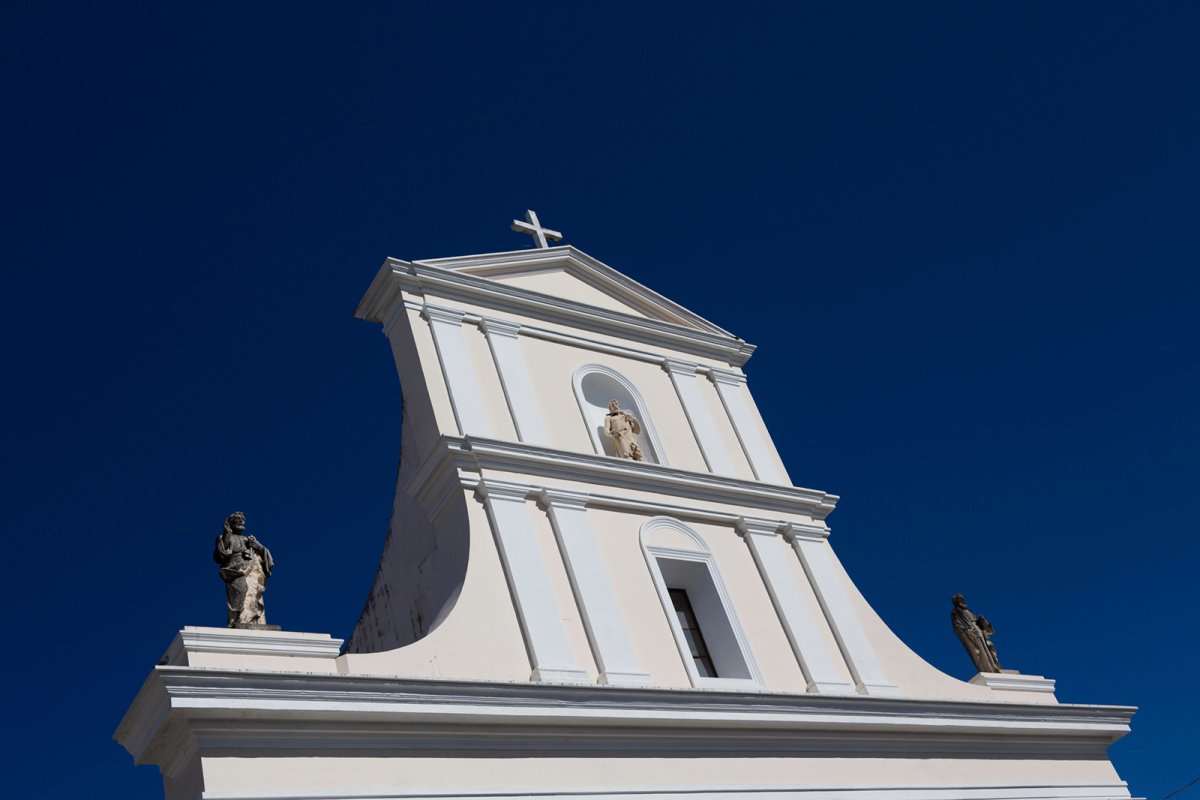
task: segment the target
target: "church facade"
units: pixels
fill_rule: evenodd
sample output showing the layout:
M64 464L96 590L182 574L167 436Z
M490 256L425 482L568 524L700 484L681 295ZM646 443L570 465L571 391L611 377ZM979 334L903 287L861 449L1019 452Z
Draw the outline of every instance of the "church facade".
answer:
M1107 757L1107 747L1130 730L1131 707L1058 704L1052 680L1009 672L983 673L965 683L936 670L897 639L859 593L828 542L836 495L793 485L755 404L742 369L754 347L571 246L550 247L543 237L535 249L421 261L386 260L360 303L356 316L383 327L403 390L401 459L389 534L362 617L346 643L318 633L185 627L150 675L116 734L137 761L161 768L167 798L606 798L734 800L1020 800L1038 798L1114 800L1131 796Z

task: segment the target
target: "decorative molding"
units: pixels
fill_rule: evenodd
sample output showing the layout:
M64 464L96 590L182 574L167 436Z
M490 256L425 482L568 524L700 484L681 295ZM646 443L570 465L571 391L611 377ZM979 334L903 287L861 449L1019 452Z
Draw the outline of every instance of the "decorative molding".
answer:
M970 683L984 686L997 691L1046 693L1053 694L1055 690L1055 680L1035 675L1023 675L1017 672L1003 672L1001 673L979 673L971 679Z
M590 374L602 375L616 383L627 392L637 406L640 417L639 421L652 448L658 465L669 466L669 460L653 422L653 416L644 398L634 384L614 369L600 364L590 363L583 365L576 369L572 377L572 386L586 427L598 455L614 458L606 455L604 443L588 414L588 409L591 405L584 397L582 382Z
M541 790L479 789L425 790L409 788L368 791L354 789L326 792L205 792L205 800L678 800L843 800L1131 800L1126 783L1116 782L1100 784L1027 784L984 786L933 785L915 786L807 785L779 786L676 785L667 790L659 786L584 790L568 787Z
M460 269L466 261L450 259L422 262L409 262L389 258L382 266L355 312L357 318L380 322L405 291L425 297L436 297L484 306L499 312L519 315L576 329L615 336L655 347L687 353L737 366L743 365L754 351L753 346L683 310L690 317L674 322L646 318L563 299L447 268L449 264ZM565 262L600 264L570 247L540 251ZM527 263L528 250L495 255L498 263L512 264ZM619 282L640 286L614 270L610 270ZM489 256L474 256L467 259L476 262ZM662 298L666 304L676 305Z
M565 629L526 507L527 488L480 481L476 491L483 500L497 545L532 667L532 680L568 683L591 682L587 672L576 665L567 640Z
M648 742L676 756L704 754L942 757L1106 758L1105 749L1128 732L1133 707L950 701L852 696L492 682L445 681L336 674L281 673L161 666L153 670L116 731L115 738L140 763L166 764L197 741L203 752L223 748L280 752L317 745L342 752L392 750L410 755L417 749L469 748L476 753L593 753L644 755Z
M696 377L698 364L668 358L663 361L663 368L669 374L706 463L712 472L727 475L736 475L736 469L718 430Z
M640 665L605 564L586 514L587 495L545 488L540 494L540 501L548 515L562 556L593 654L600 671L600 682L615 685L651 685L651 676Z
M188 626L179 631L166 652L165 658L168 664L183 665L188 653L204 653L319 658L335 658L340 654L343 640L333 638L326 634Z
M778 535L780 525L777 521L741 518L736 527L747 543L793 652L808 683L808 691L826 694L853 694L856 689L845 678L840 653L835 657L824 635L829 626L824 617L814 617L803 595L801 585L788 559L796 558Z
M654 517L642 524L639 539L652 579L690 681L695 688L731 689L762 688L763 679L745 633L721 577L714 557L703 538L679 520L669 517ZM720 614L733 639L723 644L714 636L718 631L700 621L714 663L730 657L740 662L747 674L745 678L729 677L706 677L698 674L688 643L679 624L668 590L672 588L687 588L669 586L660 559L671 562L686 562L699 565L706 573L716 602L711 602L713 616ZM684 550L654 545L650 540L655 531L664 528L686 536L695 544L696 550ZM700 604L704 598L688 591L699 618L703 616ZM728 652L722 652L723 645Z
M439 469L443 459L448 459L460 470L477 473L485 469L518 473L533 477L587 482L600 487L659 492L667 497L715 502L725 506L740 505L768 512L775 511L788 518L795 516L810 517L817 521L815 529L828 531L821 522L835 507L839 497L817 490L786 486L766 485L761 482L649 463L554 449L478 436L443 436L441 440L445 450L430 457L408 484L408 492L415 493ZM802 521L792 523L807 531Z

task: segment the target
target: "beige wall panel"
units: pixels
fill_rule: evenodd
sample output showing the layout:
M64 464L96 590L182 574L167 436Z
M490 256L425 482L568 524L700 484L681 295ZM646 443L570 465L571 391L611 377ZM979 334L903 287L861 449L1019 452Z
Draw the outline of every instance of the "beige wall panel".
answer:
M649 672L656 686L687 687L691 685L667 618L640 546L639 538L641 526L649 516L599 509L588 509L588 517L607 568L620 606L621 615L627 623L632 645L642 668Z
M359 674L382 674L403 676L485 680L526 681L530 679L531 667L486 513L468 490L465 498L471 538L469 559L463 590L445 620L422 639L405 647L379 653L342 655L338 660L340 672Z
M1110 784L1120 781L1110 763L1102 760L1063 761L1003 759L769 758L661 758L648 749L645 758L556 758L540 753L533 769L529 758L203 758L207 792L289 791L315 793L319 791L389 789L404 787L405 791L472 791L561 790L576 787L585 790L650 789L673 790L714 787L847 785L852 786L1010 786L1075 783Z
M546 294L563 299L617 311L639 317L645 317L645 315L598 289L561 270L555 270L523 275L495 277L496 282Z
M728 414L712 381L706 376L697 375L696 379L720 438L736 469L736 477L751 480L756 479L753 470L738 438ZM774 447L773 441L768 437L768 442Z

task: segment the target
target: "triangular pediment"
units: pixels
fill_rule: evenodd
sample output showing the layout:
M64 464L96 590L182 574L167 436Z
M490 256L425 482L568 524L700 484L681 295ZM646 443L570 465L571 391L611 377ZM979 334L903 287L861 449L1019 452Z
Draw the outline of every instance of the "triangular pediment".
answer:
M714 334L728 336L732 334L612 268L571 246L429 260L415 262L482 278L516 288L606 310L683 326Z

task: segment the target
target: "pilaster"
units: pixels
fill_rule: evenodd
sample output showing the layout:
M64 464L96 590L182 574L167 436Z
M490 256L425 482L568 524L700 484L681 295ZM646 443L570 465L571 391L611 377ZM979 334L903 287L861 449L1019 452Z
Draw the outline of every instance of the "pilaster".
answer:
M493 319L483 319L479 325L486 337L495 362L508 407L512 416L517 433L521 441L546 446L551 444L548 431L543 421L544 416L532 384L528 367L517 338L521 326L516 323Z
M586 672L575 664L542 556L528 514L526 503L528 488L480 481L477 491L486 507L532 666L532 680L565 683L584 683L591 682Z
M798 578L786 560L793 557L779 535L780 522L742 518L736 526L748 545L794 653L808 682L808 691L823 694L855 694L855 687L847 682L835 656L822 633L827 622L810 614Z
M461 434L492 435L491 424L487 414L487 405L468 350L462 327L465 313L457 310L426 306L422 314L429 322L456 421Z
M872 696L900 696L899 688L887 679L873 647L868 639L842 580L831 549L826 538L826 529L792 524L784 528L801 562L829 623L847 664L856 682L856 689L859 693Z
M710 369L709 375L715 386L755 475L760 481L785 485L790 482L777 465L776 458L760 427L750 404L745 375L730 370Z
M673 359L664 359L663 367L668 373L683 406L686 417L698 442L706 463L712 472L725 475L736 475L736 469L715 424L697 380L697 364Z
M652 677L640 666L601 552L587 518L585 494L560 490L545 489L541 492L540 499L547 512L560 548L594 656L601 672L600 683L614 685L649 685Z

